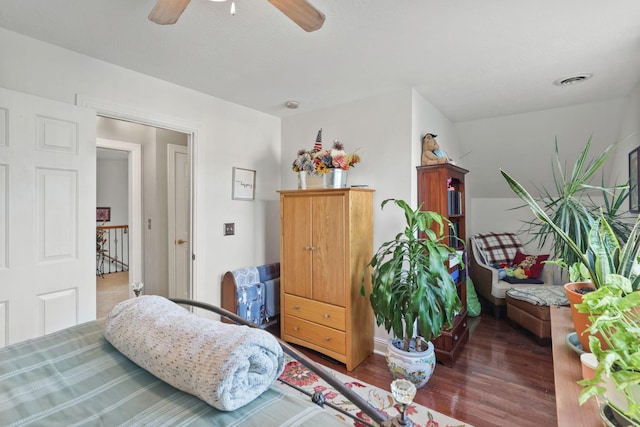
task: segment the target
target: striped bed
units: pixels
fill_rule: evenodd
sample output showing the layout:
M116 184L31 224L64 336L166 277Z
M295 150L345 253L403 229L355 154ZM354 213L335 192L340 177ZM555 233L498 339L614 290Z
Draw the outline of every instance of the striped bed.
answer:
M70 426L74 425L101 426L257 426L316 425L329 426L346 424L292 389L290 393L283 392L283 388L273 385L253 401L238 410L226 412L218 410L194 396L181 391L160 380L128 359L103 337L103 321L92 321L45 336L0 349L0 418L3 426Z

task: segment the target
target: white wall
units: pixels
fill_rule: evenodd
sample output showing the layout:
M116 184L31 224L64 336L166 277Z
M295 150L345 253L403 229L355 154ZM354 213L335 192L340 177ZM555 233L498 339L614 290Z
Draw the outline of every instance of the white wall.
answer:
M413 90L412 95L412 164L418 167L421 163L422 145L422 137L427 133L431 133L437 135L436 139L441 149L447 153L449 158L453 160L458 166L464 167L463 161L455 161L460 158L460 150L457 132L450 120L446 117L435 107L428 100ZM414 205L417 203L417 172L415 167L412 167L412 181L414 186L412 192L412 201Z
M421 150L421 136L427 132L438 133L443 148L451 155L458 156L457 136L450 121L425 99L412 90L403 90L337 106L324 110L298 114L282 120L282 176L283 188L292 189L297 187L296 174L291 171L291 164L298 150L312 148L319 128L323 128L323 147L328 148L335 138L343 142L347 151L359 151L362 162L349 171L348 184L365 184L376 190L374 198L374 249L404 229L405 220L401 210L387 204L384 211L380 210L380 203L387 198L403 199L415 205L417 199L416 168L420 164ZM382 327L375 330L377 352L382 350L386 344L387 334Z
M415 165L412 158L411 99L411 92L407 90L378 96L347 104L339 105L334 108L299 114L282 119L282 147L283 159L281 168L283 189L297 188L297 176L291 169L291 165L299 149L312 149L318 129L323 128L323 148L329 148L336 138L343 143L347 152L358 151L362 161L349 171L347 184L367 185L376 191L374 195L374 247L393 236L397 231L398 215L394 215L392 209L386 208L383 214L380 210L380 203L387 198L411 200L415 192L412 171Z
M197 233L194 250L197 258L194 266L195 298L215 304L219 303L221 278L225 271L249 265L270 262L279 258L278 225L277 191L280 187L280 119L175 85L16 34L0 28L0 49L3 57L0 63L0 86L19 91L72 104L76 103L76 97L98 100L133 115L153 117L187 124L197 129L194 164L195 192L195 229ZM257 170L258 181L255 202L231 201L232 166ZM236 235L223 237L222 230L224 222L236 222Z
M96 207L111 207L111 217L110 222L103 224L107 226L114 225L128 225L128 162L126 158L121 159L99 159L97 162L97 184ZM100 222L96 224L102 225Z
M629 172L628 163L628 155L630 151L640 146L640 83L632 91L627 99L625 104L618 136L619 146L612 160L612 171L616 171L623 176Z
M514 195L499 172L502 167L535 196L541 186L553 190L552 168L557 168L554 159L556 136L561 159L566 159L567 167L572 167L577 156L591 136L592 140L591 159L609 145L617 141L626 100L618 99L609 101L460 123L454 125L458 135L462 152L472 152L463 159L463 165L471 171L465 184L471 201L467 218L468 236L484 231L492 231L490 227L499 227L501 231L517 231L523 219L529 219L531 215L528 209L508 210L522 204ZM619 170L612 158L604 167L605 176L623 183L628 179L626 169ZM596 183L600 183L600 175L596 175Z

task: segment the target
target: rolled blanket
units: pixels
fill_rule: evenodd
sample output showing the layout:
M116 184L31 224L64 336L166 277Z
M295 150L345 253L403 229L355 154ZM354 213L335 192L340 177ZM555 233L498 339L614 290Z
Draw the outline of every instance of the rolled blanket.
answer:
M160 296L142 296L127 300L115 306L105 320L104 337L125 356L163 381L183 391L196 396L218 409L224 411L232 411L249 403L269 388L282 372L284 367L284 357L282 349L275 338L266 331L254 328L227 324L198 316Z

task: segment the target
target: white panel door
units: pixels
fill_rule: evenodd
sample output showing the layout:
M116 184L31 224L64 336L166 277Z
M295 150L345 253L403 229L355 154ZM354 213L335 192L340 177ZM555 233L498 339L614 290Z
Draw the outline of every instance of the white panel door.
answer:
M0 88L0 316L0 345L6 345L45 334L95 318L95 214L96 178L95 111L82 108Z
M191 298L190 287L190 265L191 261L190 226L190 173L188 147L168 144L168 222L169 228L168 232L169 240L168 263L169 281L168 286L170 298L178 298L187 299Z

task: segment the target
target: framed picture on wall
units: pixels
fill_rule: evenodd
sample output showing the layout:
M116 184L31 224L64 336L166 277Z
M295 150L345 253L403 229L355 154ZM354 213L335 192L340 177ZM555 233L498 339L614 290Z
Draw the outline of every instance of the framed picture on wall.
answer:
M233 167L232 190L232 199L237 200L253 200L255 197L255 187L256 171L242 168Z
M110 207L97 207L96 210L96 221L99 222L109 222L110 220Z
M640 180L638 163L640 152L640 146L629 153L629 187L630 191L629 198L629 211L633 213L640 213L640 191L639 184Z

